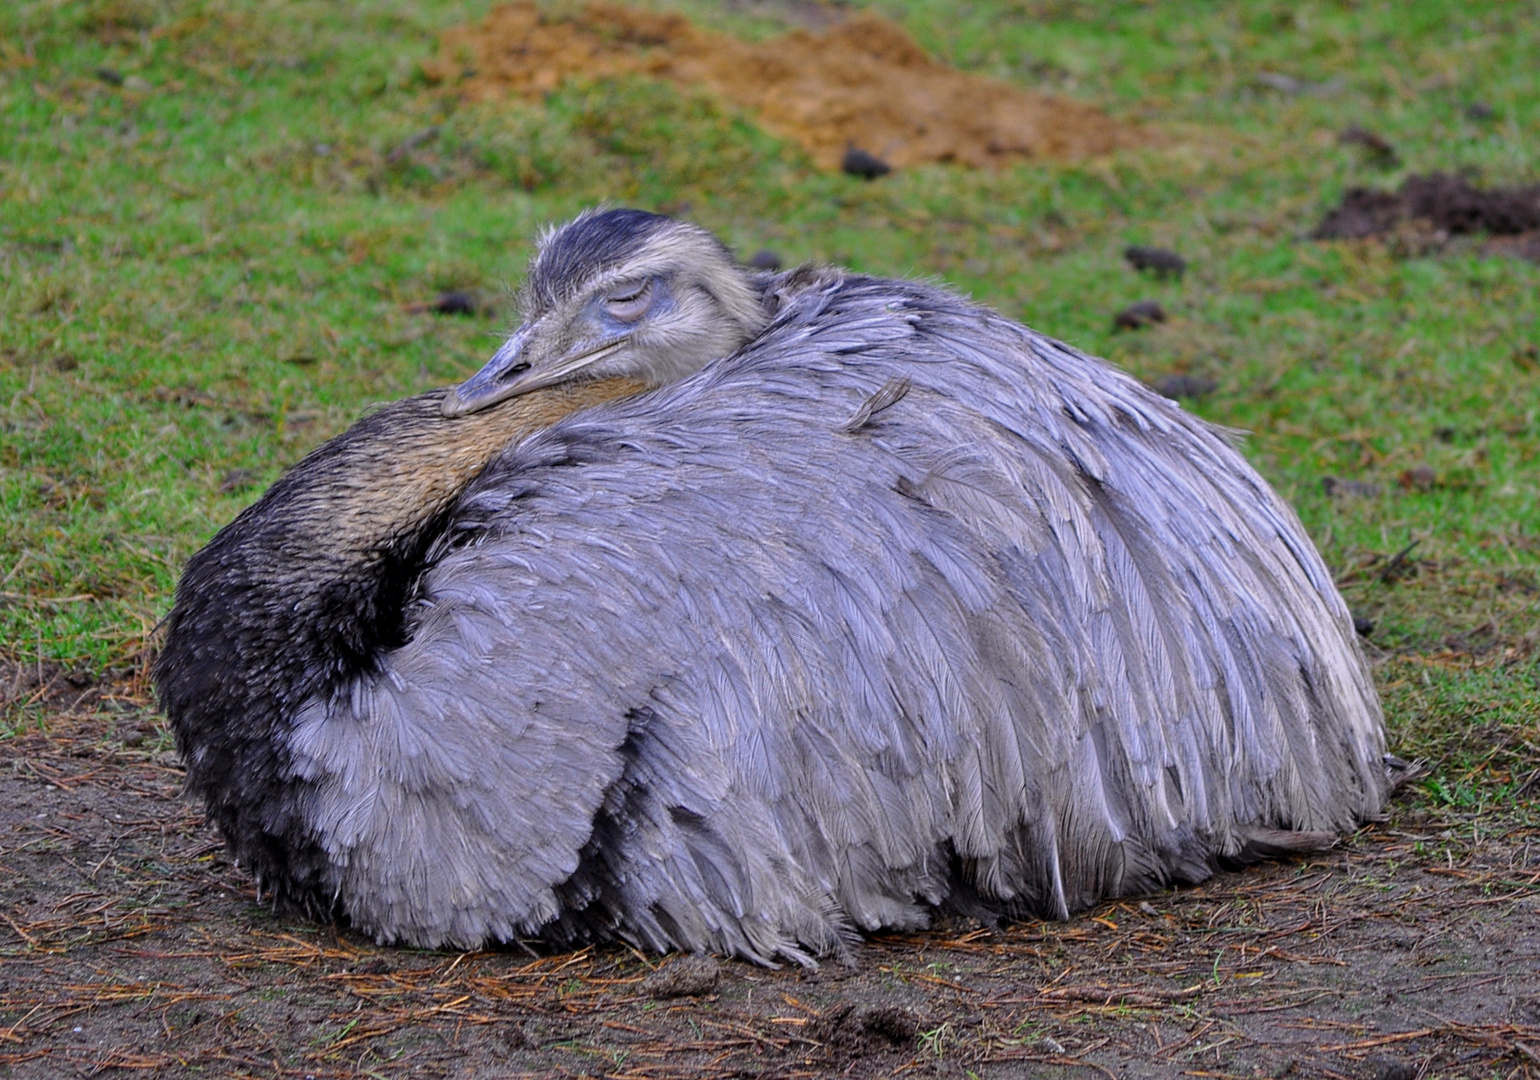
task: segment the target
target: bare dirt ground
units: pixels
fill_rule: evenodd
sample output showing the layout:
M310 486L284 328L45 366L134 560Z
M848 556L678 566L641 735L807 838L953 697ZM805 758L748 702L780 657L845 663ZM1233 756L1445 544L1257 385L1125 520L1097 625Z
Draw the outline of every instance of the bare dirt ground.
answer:
M181 775L170 741L133 687L72 687L62 672L2 671L12 700L48 702L46 733L33 728L10 742L0 790L0 1076L124 1075L733 1077L862 1076L1355 1077L1540 1076L1540 835L1398 806L1389 822L1365 830L1326 857L1220 875L1204 887L1109 905L1064 924L953 925L915 936L878 936L816 971L762 970L742 963L640 956L619 945L538 957L520 950L462 955L380 948L339 928L269 911L180 792Z
M1482 255L1503 255L1540 262L1540 185L1480 188L1464 176L1436 173L1408 175L1396 191L1360 187L1349 189L1311 235L1316 239L1334 240L1382 237L1394 251L1404 256L1434 255L1460 247L1452 242L1454 237L1487 238L1479 245Z
M568 11L544 11L528 0L499 5L481 22L445 31L438 56L421 64L426 77L471 100L494 100L515 94L535 101L566 81L640 74L663 79L690 90L706 90L753 113L766 130L798 143L825 168L837 169L848 147L856 146L899 168L930 162L956 162L981 169L1027 158L1079 161L1146 141L1146 136L1089 105L955 70L930 58L895 22L864 12L843 19L836 8L821 33L799 28L765 43L751 43L698 28L682 16L598 2Z

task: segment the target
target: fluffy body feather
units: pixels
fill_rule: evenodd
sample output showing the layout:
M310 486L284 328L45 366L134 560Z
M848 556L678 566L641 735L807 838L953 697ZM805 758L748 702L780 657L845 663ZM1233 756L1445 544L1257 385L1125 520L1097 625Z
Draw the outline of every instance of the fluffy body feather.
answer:
M316 553L334 508L379 496L380 458L441 438L434 395L374 416L301 464L194 559L180 588L158 680L196 791L267 888L341 912L382 941L467 947L510 938L619 936L638 945L804 961L867 929L920 927L946 901L1061 918L1103 899L1206 878L1217 863L1313 846L1379 812L1384 798L1382 716L1344 604L1295 515L1215 431L1109 366L932 287L824 271L761 278L768 327L739 351L665 388L588 406L549 425L509 423L510 441L473 480L424 509L411 509Z

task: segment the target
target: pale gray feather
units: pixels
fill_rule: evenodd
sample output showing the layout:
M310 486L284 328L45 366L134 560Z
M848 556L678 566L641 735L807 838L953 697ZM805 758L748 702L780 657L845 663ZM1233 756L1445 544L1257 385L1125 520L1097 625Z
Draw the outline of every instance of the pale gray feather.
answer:
M1107 365L928 286L827 274L779 279L774 321L747 347L666 388L576 414L506 450L460 498L417 583L404 642L344 688L306 701L285 737L309 826L334 868L340 902L354 922L385 940L465 946L526 935L616 933L640 945L800 960L841 947L853 930L920 926L957 889L1005 910L1063 917L1101 899L1204 878L1218 860L1285 849L1277 834L1341 833L1381 809L1382 715L1345 606L1296 517L1216 431Z

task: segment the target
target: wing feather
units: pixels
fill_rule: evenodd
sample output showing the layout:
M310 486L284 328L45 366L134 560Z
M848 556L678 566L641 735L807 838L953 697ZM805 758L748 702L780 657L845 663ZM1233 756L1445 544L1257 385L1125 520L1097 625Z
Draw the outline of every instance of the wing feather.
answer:
M665 390L578 414L508 450L463 497L420 585L409 641L346 693L308 703L292 738L293 757L314 793L308 811L342 875L347 910L383 937L464 944L538 930L615 932L648 946L725 950L768 962L840 948L852 928L923 925L930 906L963 887L1008 909L1062 917L1101 898L1204 877L1216 859L1287 847L1280 835L1345 829L1380 807L1381 715L1343 605L1295 516L1216 432L1106 365L927 287L844 277L791 295L757 344ZM895 379L911 390L852 428L847 420Z

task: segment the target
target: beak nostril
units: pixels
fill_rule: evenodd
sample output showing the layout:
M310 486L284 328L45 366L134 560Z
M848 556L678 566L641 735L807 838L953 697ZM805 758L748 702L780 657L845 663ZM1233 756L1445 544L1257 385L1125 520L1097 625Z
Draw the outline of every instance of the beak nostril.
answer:
M529 370L532 365L529 363L522 363L511 366L497 374L497 381L501 383L506 381L515 376L520 375Z

